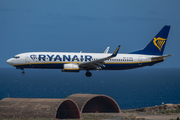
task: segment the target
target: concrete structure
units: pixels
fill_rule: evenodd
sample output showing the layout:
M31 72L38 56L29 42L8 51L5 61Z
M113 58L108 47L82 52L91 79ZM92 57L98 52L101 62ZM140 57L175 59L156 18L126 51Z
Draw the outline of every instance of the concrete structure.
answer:
M75 94L68 96L67 99L72 99L78 106L81 113L119 113L120 111L120 109L118 105L115 100L110 97L105 95L89 94Z
M0 101L0 117L5 118L14 118L12 117L19 118L36 118L38 117L43 118L47 118L72 119L80 119L80 113L119 113L120 109L118 105L115 100L110 97L105 95L87 94L74 94L69 96L65 99L49 99L29 98L5 98Z
M76 104L76 103L69 99L45 99L27 98L5 98L0 101L0 117L9 118L15 117L22 118L34 118L38 117L47 118L57 118L62 119L73 118L80 119L80 113L77 105Z

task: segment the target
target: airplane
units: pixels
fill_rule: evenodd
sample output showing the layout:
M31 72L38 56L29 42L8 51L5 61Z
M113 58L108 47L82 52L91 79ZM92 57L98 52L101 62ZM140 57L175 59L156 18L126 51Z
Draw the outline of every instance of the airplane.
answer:
M86 53L78 52L80 53L72 52L33 52L23 53L16 55L12 58L8 59L6 62L10 65L22 70L22 74L25 74L24 69L27 68L48 69L61 69L63 73L64 72L78 72L82 70L86 70L86 74L84 74L88 77L92 77L92 73L89 71L91 70L121 70L132 69L147 66L151 66L157 63L163 62L164 61L166 57L173 56L171 55L163 55L163 53L169 32L171 26L165 25L158 33L150 42L146 47L140 50L128 53L129 54L124 54L118 53L120 46L120 44L113 53L108 53L109 49L109 47L108 46L104 52L105 53Z

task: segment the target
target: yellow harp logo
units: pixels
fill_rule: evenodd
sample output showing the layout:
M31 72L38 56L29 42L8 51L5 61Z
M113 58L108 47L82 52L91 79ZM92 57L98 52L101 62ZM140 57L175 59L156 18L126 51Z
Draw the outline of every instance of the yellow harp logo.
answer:
M162 48L164 44L166 39L159 37L158 38L154 38L153 42L156 47L161 51Z

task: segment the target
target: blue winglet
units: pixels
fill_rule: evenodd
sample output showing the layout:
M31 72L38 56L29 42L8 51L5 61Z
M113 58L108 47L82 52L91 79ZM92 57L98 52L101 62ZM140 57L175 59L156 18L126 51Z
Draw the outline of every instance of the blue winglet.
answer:
M120 48L120 45L119 45L111 56L111 57L115 57L117 54Z

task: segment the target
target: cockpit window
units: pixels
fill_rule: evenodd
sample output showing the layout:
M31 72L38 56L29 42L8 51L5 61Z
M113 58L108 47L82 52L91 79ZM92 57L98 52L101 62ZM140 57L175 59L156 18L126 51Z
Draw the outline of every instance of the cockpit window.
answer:
M12 58L16 58L17 59L21 57L19 56L15 56Z

